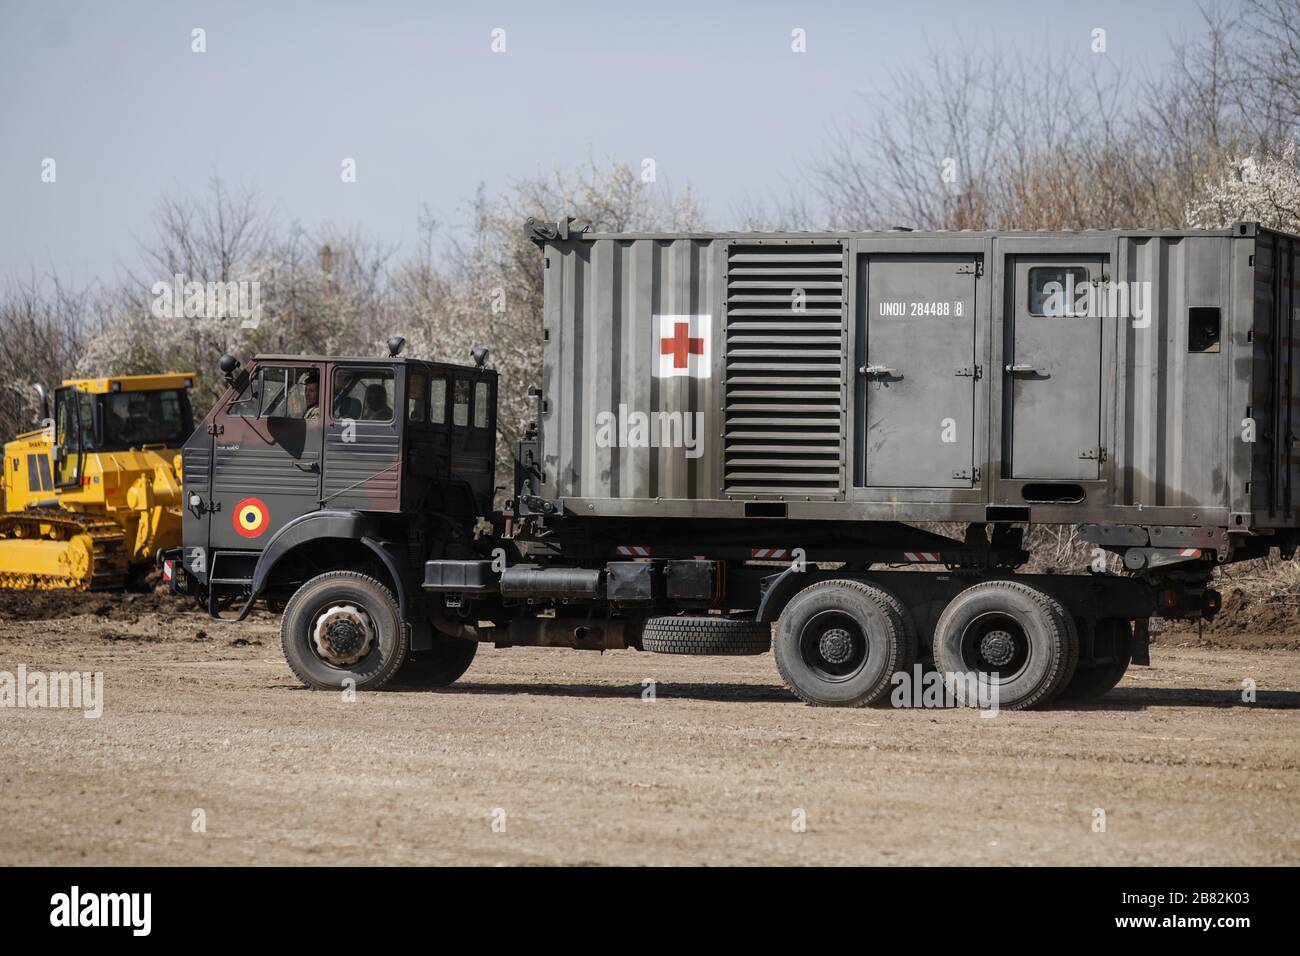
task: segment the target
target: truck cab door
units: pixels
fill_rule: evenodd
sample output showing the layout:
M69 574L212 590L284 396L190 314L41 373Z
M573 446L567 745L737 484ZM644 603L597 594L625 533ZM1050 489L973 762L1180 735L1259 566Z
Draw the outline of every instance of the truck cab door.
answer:
M400 512L401 504L403 415L399 417L397 410L405 408L404 384L393 365L337 365L332 368L325 436L326 447L323 497L324 507L376 511Z
M324 422L321 413L323 367L316 363L283 362L254 368L243 391L231 397L213 419L212 483L207 513L209 550L214 553L225 550L259 550L287 521L320 508Z

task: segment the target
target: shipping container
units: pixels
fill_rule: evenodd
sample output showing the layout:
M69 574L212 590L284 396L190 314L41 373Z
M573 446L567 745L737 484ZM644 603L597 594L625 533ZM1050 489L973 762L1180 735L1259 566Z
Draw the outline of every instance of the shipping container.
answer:
M1019 521L1247 531L1297 527L1292 487L1298 465L1294 431L1298 238L1245 223L1221 230L1147 231L764 234L603 234L532 225L545 265L541 495L571 514L738 518L764 516L849 521Z

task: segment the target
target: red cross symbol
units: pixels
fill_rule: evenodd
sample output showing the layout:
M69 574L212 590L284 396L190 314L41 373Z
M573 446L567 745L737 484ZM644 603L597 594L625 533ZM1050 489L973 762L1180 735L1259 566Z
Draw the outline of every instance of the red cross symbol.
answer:
M661 355L673 355L673 368L687 368L689 354L704 355L704 338L689 337L689 322L675 322L672 338L661 338Z

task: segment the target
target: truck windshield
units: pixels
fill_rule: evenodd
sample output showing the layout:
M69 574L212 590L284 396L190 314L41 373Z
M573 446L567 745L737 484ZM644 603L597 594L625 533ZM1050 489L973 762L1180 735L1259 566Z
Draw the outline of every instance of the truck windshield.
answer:
M105 450L118 450L137 447L148 444L179 447L190 433L188 398L182 389L111 393L103 396L103 433L101 447Z

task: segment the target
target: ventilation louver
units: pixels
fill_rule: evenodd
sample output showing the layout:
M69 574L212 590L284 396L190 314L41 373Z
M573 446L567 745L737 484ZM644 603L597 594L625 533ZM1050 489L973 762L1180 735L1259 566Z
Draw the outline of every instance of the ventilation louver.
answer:
M841 493L844 479L845 327L846 257L841 243L783 242L733 245L729 248L726 283L725 489L731 495L827 496Z

